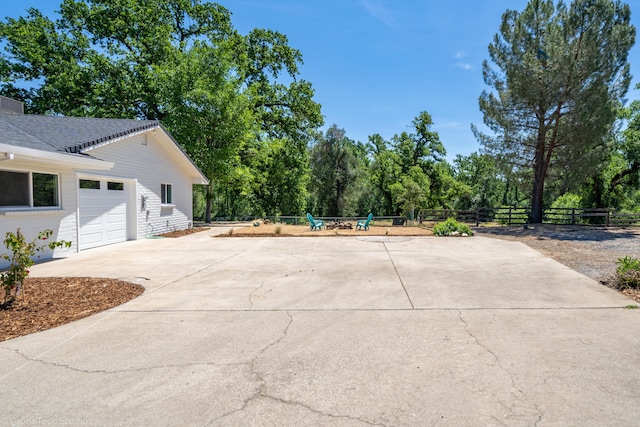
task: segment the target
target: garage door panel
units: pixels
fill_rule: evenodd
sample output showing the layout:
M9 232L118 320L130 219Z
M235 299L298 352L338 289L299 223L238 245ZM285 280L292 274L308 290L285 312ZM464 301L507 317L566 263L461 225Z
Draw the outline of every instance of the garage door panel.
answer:
M108 190L107 180L102 180L99 188L79 188L80 249L87 249L108 244L123 242L127 240L127 202L128 194L126 187L122 185L123 190Z

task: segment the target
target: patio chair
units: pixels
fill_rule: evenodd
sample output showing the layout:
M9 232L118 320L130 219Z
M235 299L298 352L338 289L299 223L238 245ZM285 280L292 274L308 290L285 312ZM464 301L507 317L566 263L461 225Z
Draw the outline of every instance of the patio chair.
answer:
M322 228L326 228L324 221L320 220L315 220L311 214L307 212L307 217L309 221L311 230L321 230Z
M366 231L369 230L369 224L371 221L373 217L373 215L374 214L370 213L367 218L366 220L359 220L357 221L356 230L363 229Z

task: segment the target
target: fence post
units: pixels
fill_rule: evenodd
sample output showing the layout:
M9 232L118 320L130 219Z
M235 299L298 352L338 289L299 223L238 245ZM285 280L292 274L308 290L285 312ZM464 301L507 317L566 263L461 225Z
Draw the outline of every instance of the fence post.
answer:
M508 222L509 227L511 225L512 213L512 208L510 207L509 206Z
M478 206L475 210L476 223L476 227L480 226L479 225L479 209Z
M572 219L571 221L572 225L575 225L575 208L572 208Z
M607 227L609 227L610 223L610 217L611 209L607 209L607 213L606 222Z

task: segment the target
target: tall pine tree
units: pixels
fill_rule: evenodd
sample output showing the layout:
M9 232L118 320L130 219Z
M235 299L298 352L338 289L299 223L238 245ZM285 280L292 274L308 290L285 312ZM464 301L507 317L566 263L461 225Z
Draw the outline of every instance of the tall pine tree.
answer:
M487 61L483 64L485 81L494 91L483 92L479 100L485 123L495 135L487 135L472 127L485 152L512 163L516 168L529 171L532 182L531 203L533 224L542 221L545 182L555 167L572 168L570 176L589 176L589 170L598 165L601 149L615 119L616 111L628 89L631 77L627 57L635 39L635 29L630 23L630 7L618 1L606 0L574 0L569 7L560 1L555 6L552 0L531 0L522 12L509 10L504 13L500 30L489 47L490 58L497 68L492 68Z

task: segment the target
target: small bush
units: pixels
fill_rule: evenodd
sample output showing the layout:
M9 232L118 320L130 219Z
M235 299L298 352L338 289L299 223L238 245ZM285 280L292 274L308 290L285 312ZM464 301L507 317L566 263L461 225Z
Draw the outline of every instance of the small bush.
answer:
M18 228L16 233L11 232L7 232L5 236L4 243L5 247L10 251L10 254L2 254L0 258L10 262L9 268L7 271L0 273L0 283L4 291L3 306L8 306L12 304L23 289L24 281L29 276L29 269L35 262L33 258L40 252L44 252L48 248L51 250L64 247L68 248L71 247L71 242L65 241L50 241L46 243L39 243L46 241L53 235L53 231L48 229L38 233L37 237L30 242L27 241L25 237Z
M634 288L640 288L640 259L627 256L623 258L619 258L616 264L616 273L617 285L619 289Z
M282 232L282 227L279 225L276 226L274 231L276 235L280 235Z
M457 221L453 218L448 218L446 221L436 224L433 229L433 233L437 236L449 236L453 233L456 232L460 234L466 234L472 237L473 232L470 227L465 224L461 223Z

